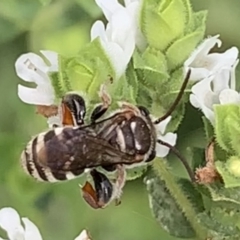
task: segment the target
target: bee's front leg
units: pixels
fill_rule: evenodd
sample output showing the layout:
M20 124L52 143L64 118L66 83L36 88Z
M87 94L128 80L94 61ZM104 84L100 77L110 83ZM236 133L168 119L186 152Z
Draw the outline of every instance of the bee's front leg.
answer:
M91 123L95 123L95 121L104 115L108 109L112 102L111 97L108 93L106 89L106 85L104 84L102 84L100 88L99 94L100 100L101 98L101 103L96 106L93 111L91 115Z

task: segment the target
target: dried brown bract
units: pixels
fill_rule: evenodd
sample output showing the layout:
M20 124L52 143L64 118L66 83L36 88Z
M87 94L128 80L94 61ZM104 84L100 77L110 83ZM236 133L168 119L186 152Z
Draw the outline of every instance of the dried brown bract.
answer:
M205 166L201 168L197 168L195 172L195 177L197 182L201 184L208 184L221 180L221 177L217 171L214 164L214 139L212 139L206 149L205 152L206 166Z
M41 115L47 118L48 118L52 116L54 116L58 114L58 106L54 105L46 106L42 105L38 105L36 106L37 108L36 113Z

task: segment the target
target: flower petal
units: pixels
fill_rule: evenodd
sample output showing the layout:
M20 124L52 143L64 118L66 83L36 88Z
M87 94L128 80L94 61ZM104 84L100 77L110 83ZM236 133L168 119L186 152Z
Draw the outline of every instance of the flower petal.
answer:
M111 18L114 13L119 9L125 8L116 0L109 0L111 1L103 0L95 0L96 4L101 8L107 20L110 21Z
M192 87L192 89L191 89L193 94L190 95L190 103L195 107L201 109L205 116L210 120L213 125L214 123L214 114L212 109L211 109L213 104L215 103L215 94L212 92L211 87L211 83L213 79L213 76L211 76L199 82Z
M95 38L100 37L101 40L105 42L109 41L107 39L107 38L105 30L105 27L102 21L96 21L93 25L91 29L91 34L90 32L91 37L91 41L93 41Z
M236 89L236 73L235 75L236 68L239 62L239 59L237 59L234 64L232 68L231 67L230 76L230 88L234 90Z
M213 92L218 95L222 90L227 89L229 88L230 80L230 69L221 69L220 71L216 72L214 77L213 80Z
M9 238L11 239L15 239L24 240L24 230L22 226L21 227L21 223L19 215L15 209L8 207L7 207L0 210L0 227L6 231Z
M191 94L190 97L190 103L195 107L201 109L207 119L214 125L215 120L214 115L214 114L213 110L210 109L204 105L202 101L199 101L199 100L195 95Z
M190 56L186 61L185 60L184 66L189 66L194 65L191 67L197 67L198 65L198 60L202 58L203 56L208 54L209 52L216 44L220 47L222 42L218 39L220 35L216 35L212 37L210 37L205 39Z
M18 95L21 100L26 103L30 104L39 105L43 105L48 106L53 104L54 102L54 94L52 89L42 88L38 86L37 88L30 88L20 85L18 85Z
M230 89L226 89L222 91L221 92L219 96L219 100L221 104L239 104L240 102L240 96L238 92L234 90Z
M107 26L107 28L106 30L109 37L108 39L113 42L117 43L124 49L127 45L126 39L129 38L129 34L132 38L134 38L135 30L133 27L133 23L132 19L125 8L122 9L114 13L111 20Z
M119 45L113 42L106 43L101 40L101 44L110 60L114 68L116 75L116 79L120 78L121 76L124 72L127 66L129 59L129 54L124 55L125 52L123 50ZM128 58L126 58L127 56Z
M165 132L165 130L168 124L171 120L172 117L170 116L168 117L164 120L160 122L160 123L155 126L156 129L159 134L159 135L163 135Z
M43 72L46 72L48 68L47 66L41 57L36 54L32 53L28 53L20 56L17 60L15 64L15 69L18 76L22 79L29 82L33 82L33 79L35 79L36 71L36 69L38 69Z
M173 133L170 132L163 136L158 136L158 140L159 139L173 146L175 146L177 138L177 134ZM167 156L170 150L169 148L158 143L156 145L156 155L159 157L163 157Z
M210 71L208 69L199 67L200 68L195 68L189 67L191 68L184 68L184 75L186 75L188 71L188 69L191 69L191 73L190 78L191 81L198 81L206 78L210 75Z
M22 218L22 220L25 226L25 234L24 232L25 239L23 240L42 240L41 234L40 233L38 229L34 223L32 222L27 218Z
M81 234L74 239L75 240L91 240L87 231L85 230L84 230L80 233Z
M51 72L57 72L59 68L58 67L58 54L56 52L47 50L42 50L40 51L49 62L50 64L48 71Z
M132 24L131 31L134 31L135 29L135 34L134 39L135 37L135 43L138 48L143 52L147 45L147 43L146 39L142 32L140 28L140 11L142 4L142 0L138 1L140 0L132 1L130 0L129 4L128 2L127 4L125 0L126 9L132 20Z

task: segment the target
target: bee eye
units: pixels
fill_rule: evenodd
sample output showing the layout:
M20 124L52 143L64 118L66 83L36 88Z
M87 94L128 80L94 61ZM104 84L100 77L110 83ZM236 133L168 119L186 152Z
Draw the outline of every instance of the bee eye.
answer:
M65 103L69 109L73 116L77 124L78 125L82 125L84 122L84 118L86 111L86 107L84 99L79 95L77 94L66 94L63 99L63 103Z
M147 116L149 116L150 112L149 111L146 107L142 106L137 106L140 111L142 115Z

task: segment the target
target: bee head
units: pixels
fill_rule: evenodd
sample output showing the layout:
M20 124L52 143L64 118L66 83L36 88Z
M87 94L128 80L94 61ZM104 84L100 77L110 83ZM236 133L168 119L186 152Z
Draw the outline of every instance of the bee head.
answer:
M86 113L86 109L85 100L79 95L74 93L70 93L65 95L62 100L62 104L64 105L65 110L63 114L64 115L63 119L65 118L69 118L69 112L71 115L72 121L73 121L72 125L83 125L84 123L84 118Z

